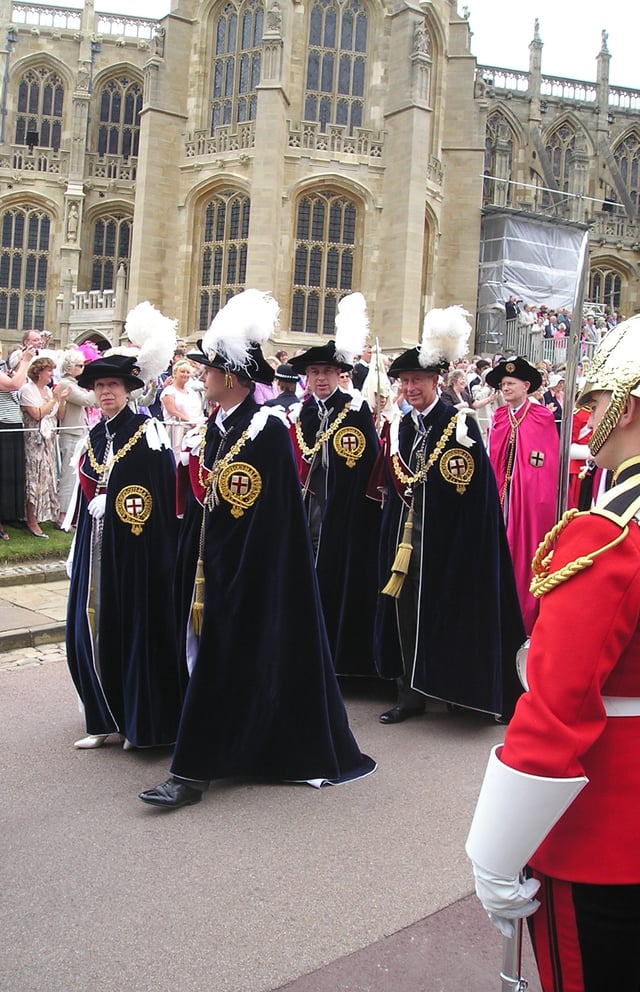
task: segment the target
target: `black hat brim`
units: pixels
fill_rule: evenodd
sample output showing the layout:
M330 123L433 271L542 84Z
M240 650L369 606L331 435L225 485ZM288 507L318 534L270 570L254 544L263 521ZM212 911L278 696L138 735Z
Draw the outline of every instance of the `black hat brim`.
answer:
M201 339L196 342L200 351L187 354L186 358L191 361L211 368L259 383L266 385L272 384L275 376L274 370L265 360L259 345L253 345L250 349L251 363L246 369L226 360L222 354L216 354L212 360L201 350Z
M81 388L92 389L96 381L100 379L120 379L129 393L145 387L144 381L133 373L135 365L135 359L129 356L114 355L109 357L99 358L86 364L84 370L77 379L77 383Z
M444 360L440 362L426 366L421 365L419 360L420 352L419 348L415 347L405 352L393 361L388 371L389 377L396 377L403 373L416 372L423 372L429 374L440 374L448 368L448 363Z
M300 374L304 374L309 366L316 365L327 365L346 372L353 370L353 365L340 360L336 355L334 341L330 341L326 344L312 347L302 354L292 357L289 362L293 369Z
M516 356L502 361L486 374L485 381L491 388L498 389L503 378L510 377L529 383L528 394L532 393L539 389L542 383L542 376L539 370L532 366L527 360L520 356Z

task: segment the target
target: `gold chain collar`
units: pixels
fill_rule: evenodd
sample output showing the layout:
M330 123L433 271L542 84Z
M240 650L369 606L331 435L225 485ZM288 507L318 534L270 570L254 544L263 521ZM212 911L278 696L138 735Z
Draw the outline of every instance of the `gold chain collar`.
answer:
M319 452L323 444L331 438L346 417L351 407L351 401L348 401L342 411L337 415L336 419L317 439L312 449L306 445L302 431L301 422L301 417L295 422L295 428L296 438L301 451L305 458L311 458Z
M207 427L200 428L200 443L198 477L199 484L203 489L212 491L212 487L217 486L217 482L222 471L240 451L249 438L249 427L245 430L238 440L223 457L215 461L212 468L208 469L204 466L205 438ZM209 473L205 480L204 473L206 471Z
M507 446L507 456L505 468L505 474L503 484L499 495L501 508L504 509L505 500L513 476L518 428L522 423L531 408L531 402L527 399L525 402L525 408L520 418L517 417L510 406L508 406L508 417L510 425L510 434Z
M455 428L458 414L456 412L447 425L429 458L424 465L420 467L416 473L412 475L408 475L402 470L400 457L397 453L392 456L392 462L395 473L400 482L409 487L405 492L405 497L410 497L412 493L412 489L414 485L424 483L429 471L439 459L443 451Z
M144 421L139 427L135 433L117 453L104 464L100 465L96 460L92 445L90 435L88 439L87 453L90 464L99 477L110 470L114 464L124 457L133 448L144 432L148 421Z

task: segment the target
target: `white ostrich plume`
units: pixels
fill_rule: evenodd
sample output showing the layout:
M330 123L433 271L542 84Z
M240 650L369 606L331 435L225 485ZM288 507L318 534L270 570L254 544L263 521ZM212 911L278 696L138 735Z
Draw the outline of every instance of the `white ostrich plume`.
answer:
M366 311L366 302L364 296L357 291L342 298L338 304L338 310L335 320L336 333L335 344L336 356L348 364L353 364L354 357L361 354L367 339L369 328L369 323Z
M449 362L455 361L467 354L469 338L472 330L471 326L467 320L469 313L463 307L457 305L442 309L432 309L425 316L423 324L423 333L422 340L419 350L419 363L424 368L436 365L442 361Z
M176 336L177 320L166 317L149 302L145 300L129 311L124 325L124 329L132 345L138 349L137 356L141 378L146 382L155 378L168 367L176 347Z
M269 294L255 289L248 289L231 298L225 306L217 313L202 340L202 348L205 354L220 353L229 363L245 369L249 361L249 347L253 344L263 344L270 338L277 324L279 312L278 302Z

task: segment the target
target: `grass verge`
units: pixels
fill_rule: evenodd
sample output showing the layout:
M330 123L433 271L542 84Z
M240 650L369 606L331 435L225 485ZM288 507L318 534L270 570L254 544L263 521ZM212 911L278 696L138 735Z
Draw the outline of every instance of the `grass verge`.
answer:
M23 525L16 524L12 525L4 524L4 529L9 535L9 541L0 540L0 565L12 565L26 562L50 559L61 559L66 558L72 541L73 534L55 529L52 522L43 522L40 527L48 536L48 540L34 537Z

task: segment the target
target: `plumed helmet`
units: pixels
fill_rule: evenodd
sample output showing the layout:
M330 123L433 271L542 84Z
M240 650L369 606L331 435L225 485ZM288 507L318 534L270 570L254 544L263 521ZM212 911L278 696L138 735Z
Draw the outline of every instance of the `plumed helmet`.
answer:
M587 380L577 400L578 404L583 406L589 403L594 392L602 391L611 392L611 399L605 412L589 443L589 447L593 456L599 452L618 422L630 395L640 398L640 315L636 315L612 328L597 347L587 373Z

